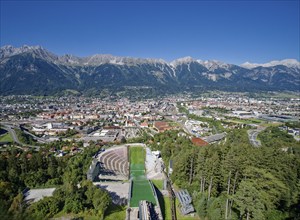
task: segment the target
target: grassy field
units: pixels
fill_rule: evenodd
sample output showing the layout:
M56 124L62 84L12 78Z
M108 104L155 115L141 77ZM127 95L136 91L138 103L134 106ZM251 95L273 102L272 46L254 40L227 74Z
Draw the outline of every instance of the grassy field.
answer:
M5 134L1 136L0 137L0 142L13 142L13 140L10 134L8 133Z
M163 197L164 205L164 210L162 210L162 213L164 217L164 219L172 219L171 211L171 207L170 198L168 197ZM162 209L162 206L161 207Z
M138 207L138 204L140 200L146 200L151 202L154 204L156 204L153 194L151 186L148 180L146 179L145 174L145 167L144 163L145 159L145 149L142 147L130 147L130 175L132 179L132 193L130 202L130 206L133 207Z
M142 147L130 147L130 160L131 164L136 165L136 164L139 165L144 165L145 157L145 149Z
M145 152L144 148L140 147L130 147L130 173L131 177L135 179L144 178L145 168L144 162L145 160Z
M126 217L126 207L120 206L113 204L111 204L108 208L106 212L105 211L105 215L104 220L110 220L125 219Z
M241 119L235 118L231 118L225 121L239 124L259 124L265 121L262 120L253 118L249 119Z
M132 192L132 196L130 202L130 206L133 207L138 207L139 201L142 200L146 200L151 202L155 205L156 203L155 198L154 198L152 189L147 179L140 179L138 180L133 180Z
M155 185L157 189L162 190L163 190L163 188L164 180L151 180L154 185Z
M54 220L56 218L61 219L59 218L66 219L83 219L94 220L98 220L99 218L99 216L93 214L88 212L88 211L81 212L77 214L69 213L64 212L66 211L62 211L53 216Z
M99 216L98 216L92 212L86 211L80 212L76 214L72 213L66 213L63 209L62 211L53 216L53 219L79 219L94 220L98 220L100 219ZM121 206L113 204L111 204L108 208L105 213L104 220L112 220L125 219L126 217L126 207Z

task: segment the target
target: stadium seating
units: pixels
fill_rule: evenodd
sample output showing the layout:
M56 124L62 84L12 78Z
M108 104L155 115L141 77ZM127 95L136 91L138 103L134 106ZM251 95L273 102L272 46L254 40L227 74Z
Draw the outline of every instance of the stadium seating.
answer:
M102 172L107 174L108 173L112 173L116 175L120 175L124 177L128 178L129 173L129 169L127 152L127 148L125 147L114 147L116 148L112 148L108 149L104 152L99 155L99 160L101 165L101 169L100 174L102 170Z

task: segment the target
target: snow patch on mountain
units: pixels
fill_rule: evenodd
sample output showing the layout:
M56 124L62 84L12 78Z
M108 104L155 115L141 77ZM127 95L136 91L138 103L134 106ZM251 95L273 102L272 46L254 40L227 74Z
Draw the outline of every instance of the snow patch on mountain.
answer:
M58 58L57 56L40 46L31 46L25 45L19 48L16 48L10 45L8 45L0 48L0 59L8 58L9 57L20 54L27 53L31 53L36 57L42 58L49 61L55 62Z
M300 68L300 62L295 59L284 59L279 61L277 60L262 64L246 62L240 65L240 66L248 69L252 69L258 67L271 67L281 65L286 66L290 68Z
M58 56L52 53L40 46L31 46L25 45L21 47L17 48L10 45L7 45L0 48L0 55L1 63L5 63L5 59L15 55L26 53L31 53L34 57L41 58L53 63L57 64L61 64L69 66L79 65L88 66L99 66L104 64L123 65L140 65L149 64L154 65L157 69L158 67L161 71L165 71L165 68L171 71L173 76L176 77L176 67L186 63L189 72L191 72L191 63L197 63L203 66L209 70L209 72L213 72L218 69L224 69L229 72L235 73L232 67L236 65L234 65L225 63L220 61L214 60L196 60L189 56L177 59L171 62L167 62L162 59L138 58L115 56L108 54L96 54L91 56L83 57L77 57L73 55L68 55ZM278 65L283 65L290 68L300 69L300 62L295 59L287 59L283 60L277 60L262 64L246 62L246 63L239 65L244 68L251 69L258 67L274 67ZM229 77L229 75L226 75L225 78Z
M180 58L175 60L171 62L170 63L171 66L176 67L177 65L186 64L196 61L191 57L189 56L186 57Z
M197 60L198 63L206 67L208 70L213 71L219 68L223 68L226 69L230 68L230 64L225 63L220 61L214 60L204 60L206 61L201 60Z

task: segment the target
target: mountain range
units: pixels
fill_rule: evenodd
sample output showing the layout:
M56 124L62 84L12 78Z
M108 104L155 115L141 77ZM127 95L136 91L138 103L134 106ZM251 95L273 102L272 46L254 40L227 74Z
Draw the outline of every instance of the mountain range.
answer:
M186 91L191 92L211 90L238 91L248 92L267 91L300 91L300 62L293 59L288 59L280 61L274 61L264 64L257 64L245 63L241 65L229 64L214 60L206 61L194 59L190 57L181 58L171 62L167 62L161 59L146 59L114 56L110 55L102 55L98 54L86 57L79 57L72 55L67 55L59 56L52 53L40 46L25 46L18 48L11 46L3 46L0 50L0 91L1 95L22 94L47 95L64 94L69 92L78 94L99 94L104 92L149 93L155 95L180 92Z

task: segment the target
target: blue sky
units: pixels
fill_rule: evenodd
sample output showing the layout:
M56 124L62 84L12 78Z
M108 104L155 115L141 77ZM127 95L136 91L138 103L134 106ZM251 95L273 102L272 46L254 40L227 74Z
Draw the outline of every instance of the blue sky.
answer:
M1 17L0 34L1 46L9 44L18 47L25 44L30 45L39 45L59 55L72 54L79 56L86 56L98 53L125 56L149 58L161 58L169 61L186 56L204 60L214 59L236 64L240 64L247 61L261 63L288 58L293 58L299 60L299 0L287 1L280 1L276 0L262 1L257 0L247 1L137 1L5 1L1 0Z

